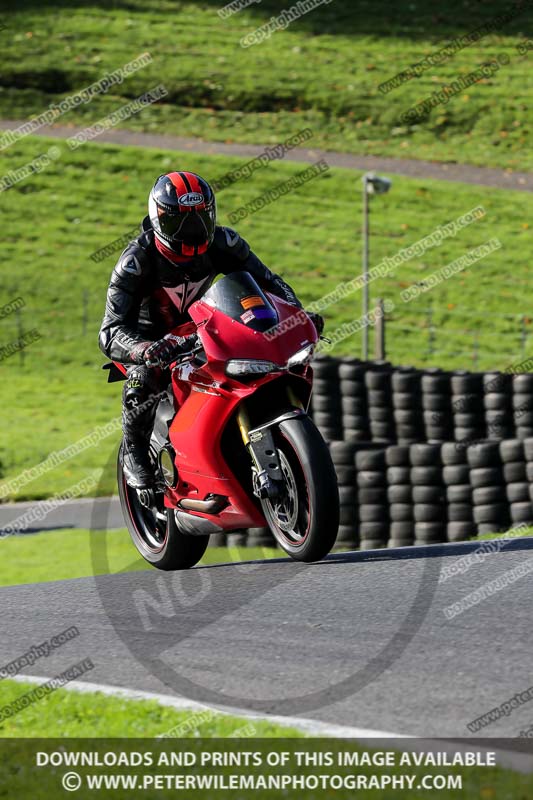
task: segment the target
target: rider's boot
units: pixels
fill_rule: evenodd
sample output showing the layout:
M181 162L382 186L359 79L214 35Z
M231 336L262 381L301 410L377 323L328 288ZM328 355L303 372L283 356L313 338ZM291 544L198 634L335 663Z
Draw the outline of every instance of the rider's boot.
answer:
M154 482L154 474L149 455L149 439L141 437L133 439L129 439L125 436L123 441L122 462L122 466L126 481L131 488L138 489L144 489L152 487Z
M135 367L128 371L128 377L124 387L123 396L123 435L122 465L126 481L130 487L137 489L143 489L152 487L154 482L154 472L149 455L150 436L153 427L154 411L154 403L151 398L152 390L148 382L149 378L147 367Z

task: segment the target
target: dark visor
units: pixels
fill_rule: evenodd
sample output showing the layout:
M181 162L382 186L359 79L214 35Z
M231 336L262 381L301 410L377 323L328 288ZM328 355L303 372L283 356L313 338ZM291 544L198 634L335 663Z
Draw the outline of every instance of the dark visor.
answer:
M200 244L211 238L215 225L215 216L214 209L212 208L172 214L165 212L158 217L159 222L162 234L176 241L182 241L188 244Z

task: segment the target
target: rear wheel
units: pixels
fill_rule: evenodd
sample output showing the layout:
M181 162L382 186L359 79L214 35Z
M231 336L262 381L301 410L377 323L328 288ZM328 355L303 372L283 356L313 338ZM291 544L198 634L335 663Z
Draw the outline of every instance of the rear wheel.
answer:
M312 421L306 415L297 418L284 421L273 431L285 486L284 492L279 498L262 500L263 513L272 532L279 544L293 559L308 562L320 560L330 552L336 540L339 523L339 497L336 474L327 445Z
M166 570L188 569L198 563L204 554L209 542L209 536L194 536L182 534L177 528L173 510L164 506L164 495L162 491L155 491L153 495L153 504L150 508L142 504L138 492L127 484L122 467L121 450L120 448L117 467L117 478L121 507L128 530L135 546L144 559L159 569Z

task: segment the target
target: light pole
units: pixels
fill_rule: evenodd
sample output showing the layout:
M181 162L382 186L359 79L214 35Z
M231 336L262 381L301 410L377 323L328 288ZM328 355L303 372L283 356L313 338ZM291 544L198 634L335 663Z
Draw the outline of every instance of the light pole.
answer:
M369 311L369 285L368 281L369 265L369 195L374 194L383 194L390 190L392 183L389 178L377 176L372 173L367 173L362 177L363 189L363 273L363 319L366 319ZM363 337L363 359L368 360L368 325L364 324L362 329Z

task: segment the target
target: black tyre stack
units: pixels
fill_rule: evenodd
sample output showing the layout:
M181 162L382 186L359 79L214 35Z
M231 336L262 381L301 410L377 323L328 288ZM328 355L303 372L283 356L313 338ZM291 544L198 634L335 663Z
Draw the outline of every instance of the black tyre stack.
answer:
M446 488L447 518L447 541L453 542L460 541L473 537L476 532L473 516L473 507L472 488L470 482L470 469L467 461L466 448L455 442L442 443L441 450L441 458L443 465L443 481Z
M453 422L454 426L454 441L465 442L475 441L485 438L484 408L483 401L483 375L480 373L456 372L451 377Z
M358 524L358 493L356 479L355 456L357 446L353 443L341 441L330 442L330 451L337 474L339 488L340 510L340 524L336 543L336 547L347 548L357 547L359 543Z
M365 373L365 382L367 393L367 399L370 431L372 441L389 444L396 440L392 401L391 371L387 368L370 370Z
M533 437L529 437L524 440L524 452L526 463L526 474L529 486L529 498L533 505Z
M226 534L226 540L225 545L228 547L240 547L249 546L249 533L247 529L241 529L243 530L229 531Z
M371 438L370 433L365 378L366 366L359 360L345 358L339 363L338 372L340 382L341 408L342 412L343 440L347 442L368 442Z
M396 439L399 444L409 444L424 440L423 412L421 390L421 377L419 372L415 371L398 370L393 372L391 380L392 391L393 416L395 425Z
M385 454L385 448L377 449L359 449L355 455L356 474L360 545L361 549L371 549L381 547L385 547L389 538L389 511L387 497L387 482Z
M524 441L519 439L510 439L499 442L500 457L502 462L506 496L511 520L513 525L517 525L521 523L533 523L533 507L529 496L530 486L528 479Z
M441 442L453 440L453 430L451 404L451 387L449 374L438 370L429 370L421 376L421 387L424 429L424 439L428 442Z
M478 534L493 533L506 530L510 524L510 518L507 500L499 443L490 441L485 441L471 444L467 448L467 458L470 469L470 482L473 489L473 512Z
M483 387L484 395L483 400L485 412L486 438L492 440L512 439L515 434L513 418L512 392L512 378L510 374L494 372L483 374Z
M269 527L260 527L258 528L252 528L248 530L248 546L253 547L266 547L275 548L279 546Z
M411 469L410 474L412 487L413 509L415 524L415 544L424 545L446 541L446 525L447 521L440 444L414 444L409 447Z
M342 420L341 397L338 371L339 367L338 359L323 357L317 357L313 364L314 376L313 390L311 400L311 415L316 425L327 442L343 439Z
M387 495L390 523L388 547L397 547L413 545L415 536L415 528L412 489L410 478L410 464L409 447L404 445L393 445L386 448L385 455L387 470Z
M533 374L515 374L512 381L513 387L513 412L515 429L517 438L522 439L533 437Z

